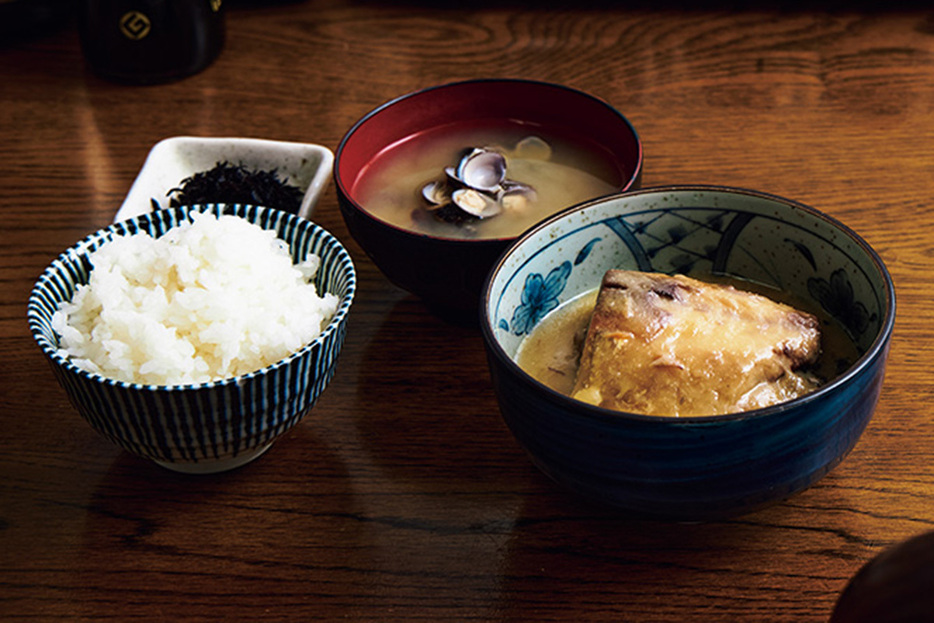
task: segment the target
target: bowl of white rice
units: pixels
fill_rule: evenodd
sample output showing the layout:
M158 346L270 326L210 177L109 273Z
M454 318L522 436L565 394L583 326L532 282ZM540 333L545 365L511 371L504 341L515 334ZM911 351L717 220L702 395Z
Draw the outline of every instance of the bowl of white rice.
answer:
M280 435L302 420L332 378L346 332L346 320L356 289L356 275L350 255L335 237L317 224L282 211L253 206L219 204L159 210L116 223L85 238L54 260L37 281L28 302L28 321L33 335L75 408L99 433L130 452L177 471L206 474L236 468L262 455Z

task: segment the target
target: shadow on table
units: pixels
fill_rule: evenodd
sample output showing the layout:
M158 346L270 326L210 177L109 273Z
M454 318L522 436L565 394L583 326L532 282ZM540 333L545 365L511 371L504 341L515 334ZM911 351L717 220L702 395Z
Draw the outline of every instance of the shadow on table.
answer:
M571 495L527 495L506 547L500 592L502 621L572 620L576 612L594 612L594 603L605 620L732 620L756 621L803 619L801 612L828 614L853 562L842 553L859 546L849 542L846 535L821 528L819 507L836 504L836 500L813 503L826 493L810 495L806 492L788 501L742 517L714 522L683 523L639 519Z
M222 616L236 612L239 596L272 594L275 590L301 592L303 579L327 574L329 569L348 563L350 556L335 540L335 535L366 548L368 536L364 522L354 520L358 512L345 467L336 451L304 422L281 437L266 453L246 466L224 473L209 475L181 475L124 452L114 461L87 503L84 545L74 564L76 601L85 616L95 619L116 614L125 619L155 611ZM178 604L178 595L189 595L191 604Z
M357 431L361 444L373 460L392 478L421 482L436 489L487 489L495 481L502 489L526 472L527 460L501 419L491 384L479 328L451 324L427 313L423 304L411 296L396 302L366 347L357 383L362 392L355 406Z

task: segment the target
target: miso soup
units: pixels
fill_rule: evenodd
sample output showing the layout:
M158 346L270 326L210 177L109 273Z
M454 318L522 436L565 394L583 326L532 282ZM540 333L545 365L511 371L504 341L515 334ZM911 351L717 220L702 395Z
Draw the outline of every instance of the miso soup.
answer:
M352 192L358 203L374 216L399 227L435 236L457 238L493 238L514 237L549 215L581 202L620 190L625 177L607 153L596 145L586 144L527 124L499 123L495 125L460 124L434 129L397 144L376 158L357 182ZM505 162L502 183L495 191L488 191L478 182L478 193L457 174L462 163L473 151L501 154ZM425 187L433 184L461 186L472 192L475 210L467 212L448 205L440 206L426 199ZM480 178L489 177L494 171L480 172Z

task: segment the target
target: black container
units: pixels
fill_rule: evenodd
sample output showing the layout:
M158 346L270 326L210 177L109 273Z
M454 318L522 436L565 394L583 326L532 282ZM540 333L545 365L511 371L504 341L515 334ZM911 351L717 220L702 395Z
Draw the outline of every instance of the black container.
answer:
M204 69L216 59L223 46L225 34L222 0L83 0L78 17L83 52L92 70L102 77L119 82L145 84L173 81L196 73Z

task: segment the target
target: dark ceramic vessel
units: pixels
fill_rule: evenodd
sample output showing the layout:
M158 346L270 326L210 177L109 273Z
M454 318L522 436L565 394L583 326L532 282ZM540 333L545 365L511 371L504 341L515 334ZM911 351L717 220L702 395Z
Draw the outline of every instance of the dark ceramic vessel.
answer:
M37 281L29 299L28 316L30 330L76 410L102 435L125 450L176 471L192 473L211 473L236 468L262 455L280 435L298 423L317 400L333 376L345 336L347 315L356 290L356 274L351 258L339 241L323 228L287 212L259 207L220 204L159 210L118 222L89 236L54 260ZM79 369L58 351L60 338L52 327L52 317L63 301L71 300L78 286L88 281L91 268L87 256L113 237L143 232L157 237L189 218L192 211L209 211L219 214L233 214L276 233L287 244L295 262L304 261L312 252L322 260L314 281L318 292L334 293L340 300L337 312L318 337L288 357L255 372L215 382L192 385L165 386L124 383Z
M199 72L209 66L221 53L225 39L224 2L218 0L83 0L78 10L78 26L82 49L91 69L102 77L119 82L135 84L152 84L178 80Z
M485 287L481 326L495 391L505 422L536 465L557 482L585 496L640 515L679 520L707 520L743 514L795 494L819 480L847 455L869 422L880 393L895 315L895 288L881 259L859 236L835 220L797 202L747 190L700 186L660 188L629 192L581 205L546 221L524 234L496 264ZM520 343L550 309L598 286L603 273L613 267L672 273L721 273L773 286L816 304L843 325L862 353L854 365L817 391L787 403L739 414L679 418L637 415L607 410L572 400L531 379L513 360Z
M830 623L918 623L934 620L934 594L931 589L934 585L934 532L928 531L889 546L864 565L849 581L837 600L830 618Z
M619 190L638 188L642 170L642 147L637 134L627 119L608 104L585 93L560 85L524 80L476 80L437 86L406 95L382 105L358 121L342 139L336 153L334 176L340 208L351 235L390 281L420 298L435 311L444 316L476 322L481 290L489 268L515 238L469 240L435 237L397 227L373 216L360 201L357 190L375 157L386 157L394 146L432 130L452 124L481 124L506 120L520 121L546 133L555 132L597 146L619 172Z

